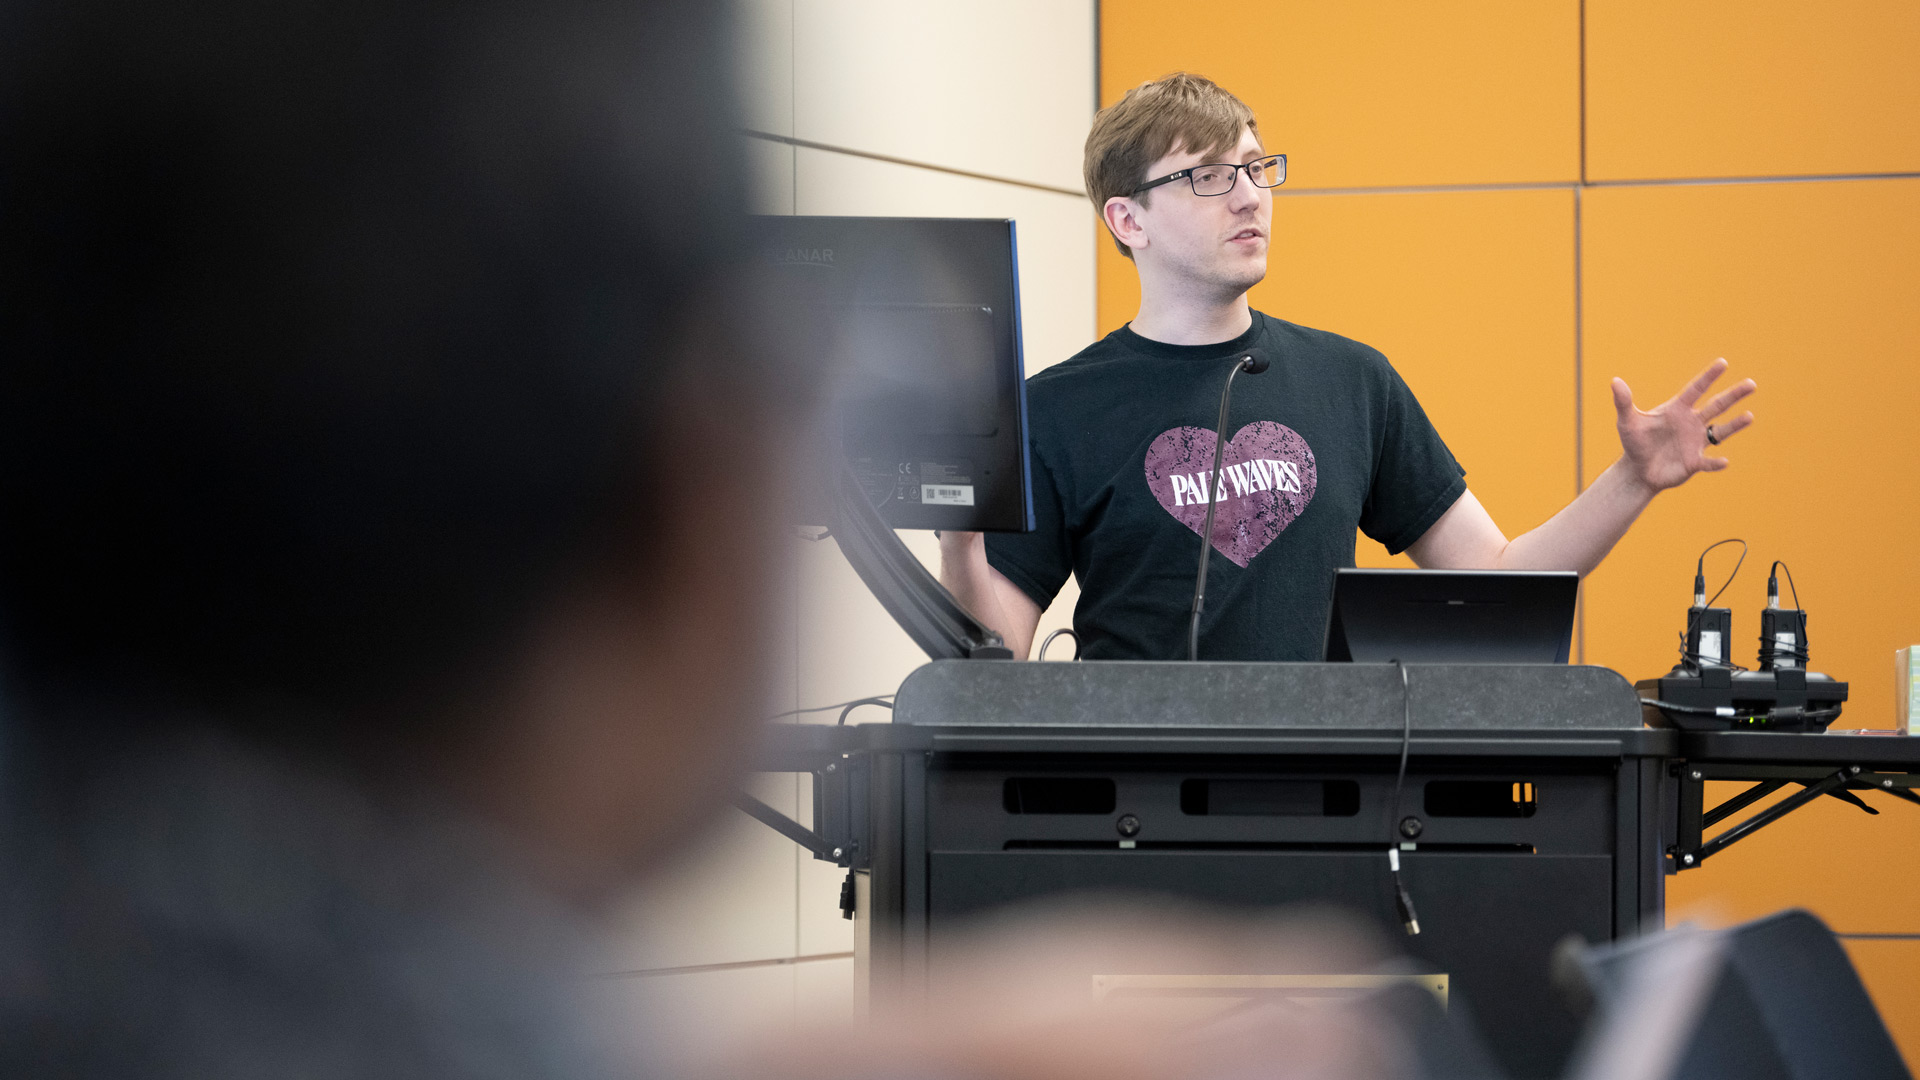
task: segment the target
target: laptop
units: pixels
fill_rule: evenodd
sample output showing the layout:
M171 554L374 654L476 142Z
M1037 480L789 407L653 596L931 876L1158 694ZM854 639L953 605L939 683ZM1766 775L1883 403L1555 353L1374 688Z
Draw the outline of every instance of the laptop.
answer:
M1580 576L1572 571L1476 571L1342 568L1335 573L1325 638L1326 661L1430 663L1567 663Z

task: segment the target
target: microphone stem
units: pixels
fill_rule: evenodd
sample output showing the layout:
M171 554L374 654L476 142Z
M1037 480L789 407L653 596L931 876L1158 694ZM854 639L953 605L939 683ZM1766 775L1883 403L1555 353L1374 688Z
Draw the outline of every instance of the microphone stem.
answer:
M1230 397L1234 378L1249 366L1250 358L1244 358L1233 365L1224 386L1216 432L1216 445L1211 470L1205 482L1208 502L1189 625L1189 661L1197 661L1199 625L1204 604L1207 569L1212 547L1212 534L1216 509L1220 496L1221 467L1229 413Z

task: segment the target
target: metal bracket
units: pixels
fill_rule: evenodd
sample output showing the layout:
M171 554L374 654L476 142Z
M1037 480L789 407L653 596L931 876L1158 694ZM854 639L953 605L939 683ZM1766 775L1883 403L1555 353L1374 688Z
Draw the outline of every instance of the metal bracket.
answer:
M866 845L862 842L868 827L867 813L866 754L842 754L809 770L813 778L813 819L816 829L809 829L753 796L742 793L735 794L734 805L813 854L815 858L847 869L867 869L869 862Z
M745 812L821 858L833 858L837 853L832 845L815 833L750 794L738 793L734 800L736 806Z
M1857 790L1880 791L1920 805L1920 798L1909 789L1920 783L1916 774L1863 774L1858 766L1847 766L1830 772L1819 766L1718 765L1681 763L1673 765L1673 774L1679 780L1675 842L1667 851L1673 860L1670 872L1696 868L1708 858L1824 795L1840 799L1872 815L1880 812L1852 793ZM1708 839L1704 832L1791 783L1802 784L1802 790ZM1704 805L1707 780L1750 780L1754 785L1708 810Z

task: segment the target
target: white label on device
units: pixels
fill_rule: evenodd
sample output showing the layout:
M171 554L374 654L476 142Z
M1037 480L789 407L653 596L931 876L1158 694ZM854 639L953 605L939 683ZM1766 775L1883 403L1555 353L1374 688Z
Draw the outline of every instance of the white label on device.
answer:
M970 485L921 485L921 502L927 505L974 506L974 487Z
M1797 634L1792 631L1777 631L1775 635L1776 651L1775 666L1789 668L1794 666L1794 658L1790 655L1795 649L1797 641Z
M1723 662L1725 661L1722 642L1722 635L1720 631L1703 629L1700 636L1701 640L1699 651L1701 657Z

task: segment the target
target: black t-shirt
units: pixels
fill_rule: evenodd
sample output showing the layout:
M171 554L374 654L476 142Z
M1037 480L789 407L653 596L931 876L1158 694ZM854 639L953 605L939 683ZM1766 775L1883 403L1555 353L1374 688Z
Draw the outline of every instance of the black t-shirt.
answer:
M1254 313L1250 330L1230 342L1180 347L1148 340L1125 327L1028 381L1036 532L987 535L988 563L1045 608L1072 572L1082 588L1073 624L1088 659L1185 659L1188 616L1206 506L1221 388L1234 360L1251 353L1271 361L1269 371L1235 378L1200 639L1200 657L1221 660L1319 660L1334 569L1354 565L1356 526L1397 554L1416 541L1465 492L1464 474L1405 384L1380 352L1355 341Z

